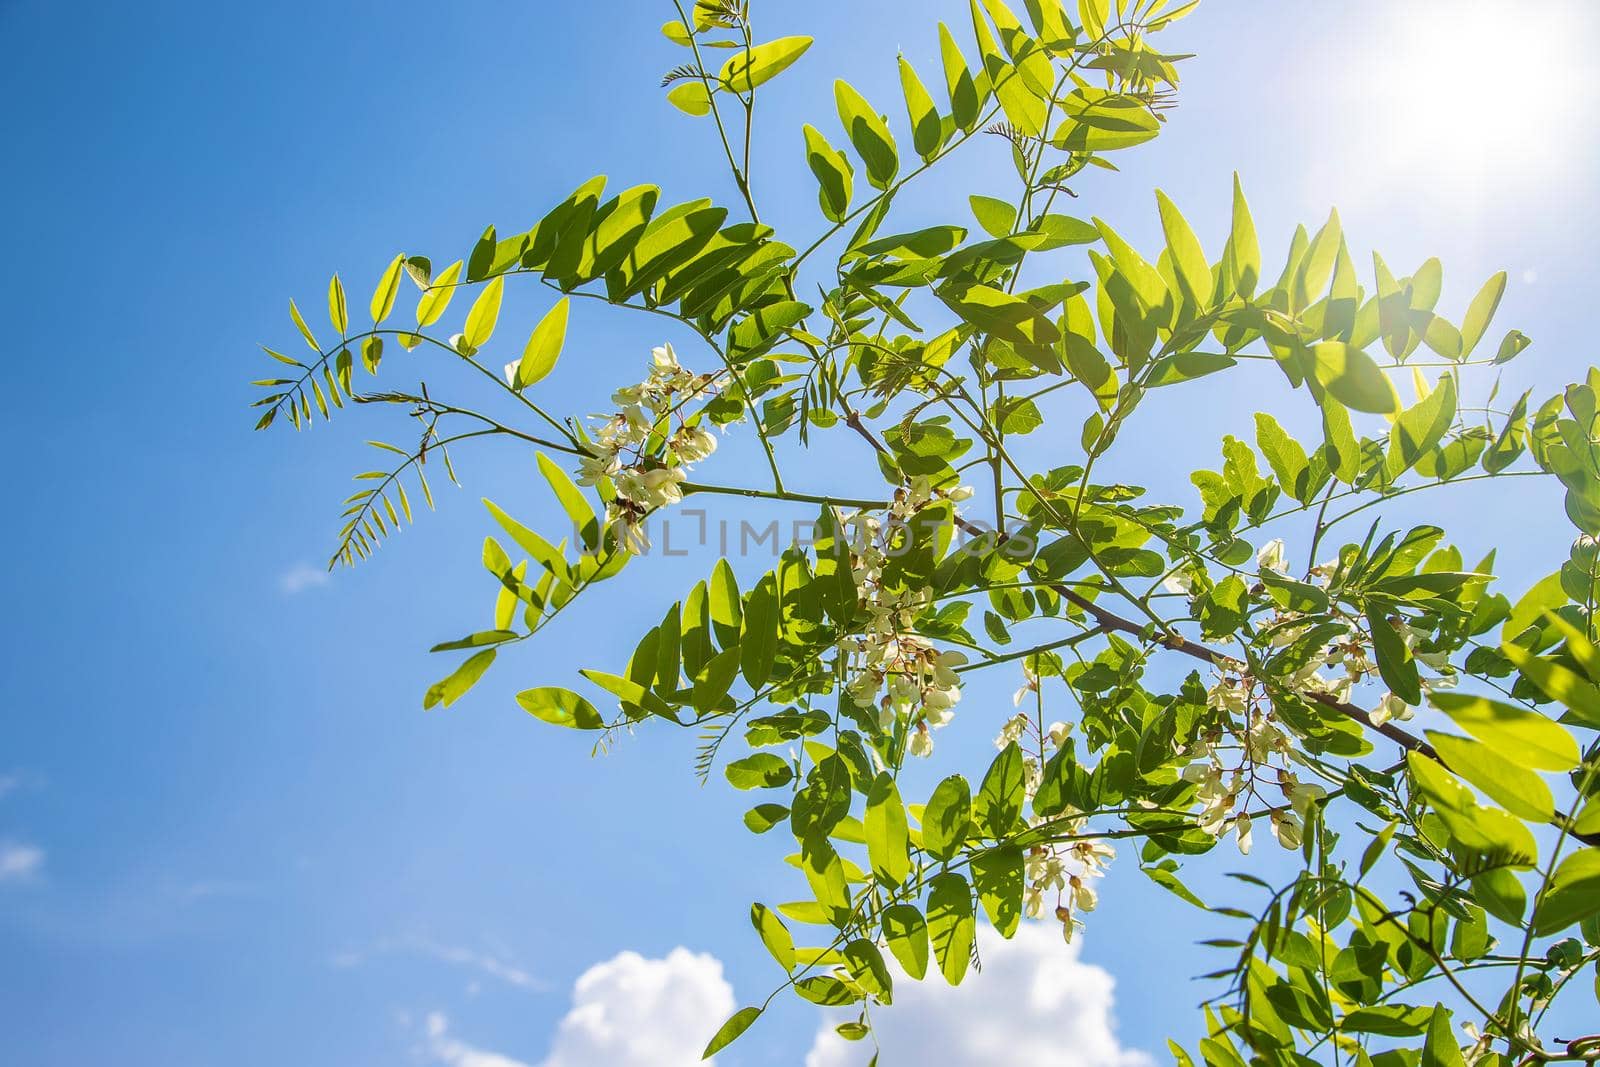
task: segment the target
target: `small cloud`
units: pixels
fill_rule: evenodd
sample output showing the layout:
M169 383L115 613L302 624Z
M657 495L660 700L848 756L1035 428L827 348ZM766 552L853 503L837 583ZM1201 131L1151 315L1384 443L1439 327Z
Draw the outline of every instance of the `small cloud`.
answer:
M43 865L45 854L41 849L28 844L0 843L0 883L30 881L38 875Z
M233 881L213 880L202 880L178 887L177 894L184 903L190 904L214 898L247 896L256 892L256 887L249 883Z
M529 1067L526 1063L496 1053L472 1046L450 1036L448 1018L441 1013L435 1011L427 1017L425 1026L427 1042L427 1052L435 1062L452 1067Z
M589 969L574 983L573 1006L560 1023L549 1054L540 1067L588 1067L597 1063L613 1067L692 1067L699 1064L705 1044L736 1007L732 989L723 976L723 963L710 954L695 954L679 946L662 959L649 959L629 950Z
M463 947L444 944L419 936L382 939L366 951L349 950L336 954L328 960L332 966L343 969L360 966L373 956L393 954L416 955L471 969L517 988L535 992L546 991L548 986L518 965L504 957Z
M280 590L287 595L296 595L309 589L326 585L331 579L328 571L302 562L296 564L280 575L278 582Z
M546 1058L537 1067L699 1067L705 1042L734 1010L735 1001L719 960L708 954L694 954L680 946L663 958L647 958L628 950L585 971L574 983L571 1008L559 1023ZM426 1052L435 1063L451 1067L530 1067L526 1062L467 1043L451 1035L449 1018L435 1011L425 1021Z
M978 931L983 970L970 974L959 988L948 987L936 974L924 982L897 981L893 1006L874 1013L873 1024L885 1061L900 1063L937 1063L951 1067L1003 1067L1024 1062L1032 1067L1149 1067L1152 1061L1144 1053L1123 1047L1116 1036L1113 1016L1114 978L1102 968L1080 962L1080 942L1063 945L1058 925L1026 922L1008 942L986 925ZM841 1016L822 1026L805 1061L806 1067L852 1067L864 1061L860 1046L846 1042L832 1031Z
M45 783L43 776L31 771L16 769L0 773L0 800L12 793L27 790L35 790L43 787Z

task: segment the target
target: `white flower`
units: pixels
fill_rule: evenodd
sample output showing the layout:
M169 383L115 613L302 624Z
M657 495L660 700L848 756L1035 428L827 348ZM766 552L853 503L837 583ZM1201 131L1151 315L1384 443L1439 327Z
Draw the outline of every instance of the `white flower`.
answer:
M522 359L519 359L504 365L504 372L508 386L515 389L517 385L517 373Z
M1046 736L1053 747L1061 749L1072 729L1072 724L1055 721L1046 728Z
M663 345L652 349L653 371L670 374L678 372L682 370L671 344L667 343Z
M1037 918L1042 910L1044 896L1042 890L1034 887L1030 887L1025 890L1024 901L1024 912L1031 918Z
M1207 707L1236 714L1242 714L1248 707L1249 689L1242 681L1229 678L1222 678L1207 693Z
M1252 819L1247 813L1241 813L1235 821L1235 829L1237 837L1237 844L1241 854L1248 855L1252 846Z
M1301 843L1301 827L1297 816L1292 812L1283 812L1273 811L1270 815L1271 830L1282 847L1291 850L1299 847Z
M1391 692L1386 692L1368 716L1373 725L1380 726L1392 720L1404 721L1412 718L1414 711L1406 702Z
M925 724L918 724L917 728L911 734L908 745L908 751L910 755L918 757L926 757L931 756L933 749L933 742Z
M1082 925L1075 918L1069 908L1063 906L1056 909L1056 918L1063 923L1063 938L1066 943L1071 944L1076 926Z
M620 462L616 453L601 446L591 443L584 446L586 454L580 457L577 484L587 486L595 486L602 480L615 475L620 469Z
M623 547L629 553L636 556L643 555L648 552L650 545L647 531L643 522L625 518L620 523L622 534Z
M717 448L717 441L715 436L703 428L685 426L672 437L672 449L683 462L690 463L698 462L710 456Z
M1097 893L1079 876L1074 875L1069 878L1070 892L1070 898L1074 909L1087 912L1095 910L1098 903Z
M470 356L476 353L476 347L467 343L464 334L458 333L451 336L448 342L451 348L464 356Z
M1188 567L1168 573L1162 580L1163 587L1169 592L1189 596L1193 595L1196 583L1195 575Z
M1281 573L1287 573L1288 565L1285 542L1280 538L1275 538L1262 547L1257 557L1258 567L1262 570L1269 570Z
M1028 694L1039 692L1039 679L1037 674L1025 664L1023 665L1024 684L1016 690L1013 699L1013 707L1019 707Z
M995 748L1004 749L1021 738L1029 723L1029 719L1026 713L1019 713L1006 721L995 740Z

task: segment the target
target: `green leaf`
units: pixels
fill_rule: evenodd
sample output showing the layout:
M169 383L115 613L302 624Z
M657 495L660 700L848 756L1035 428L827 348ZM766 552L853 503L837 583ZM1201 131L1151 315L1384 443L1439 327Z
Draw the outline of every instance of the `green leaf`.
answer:
M1430 452L1442 441L1455 419L1457 403L1454 375L1446 374L1428 396L1400 414L1391 429L1387 468L1391 478L1396 478L1416 464L1426 453Z
M1549 659L1540 657L1513 643L1502 645L1501 651L1525 677L1549 697L1565 706L1575 717L1591 727L1600 728L1600 688ZM1569 635L1569 648L1573 646Z
M970 886L959 873L948 872L937 875L930 880L930 891L928 899L927 924L935 958L946 981L952 985L959 985L967 970L975 937L975 921Z
M1502 270L1490 278L1473 298L1461 323L1461 359L1467 358L1480 341L1499 306L1507 284L1507 274Z
M846 965L856 983L869 993L888 1001L892 994L892 978L880 951L874 942L863 938L858 938L845 945L842 951Z
M803 128L806 143L807 161L819 184L819 202L824 216L833 222L842 222L848 213L853 193L853 172L843 153L833 148L819 131L807 123Z
M641 713L646 713L670 720L677 724L682 725L673 709L638 680L591 669L583 669L579 672L588 680L617 697L624 711L632 718L639 718Z
M1556 870L1549 887L1535 914L1534 921L1536 933L1543 937L1600 913L1600 849L1588 848L1567 856Z
M1298 311L1309 307L1322 292L1334 270L1342 240L1342 229L1337 211L1331 211L1328 220L1311 241L1294 273L1290 292L1292 308Z
M971 867L973 882L986 915L999 933L1006 938L1013 937L1020 922L1025 885L1025 868L1022 850L1015 846L1005 846L980 853L972 858Z
M747 828L757 834L764 834L779 823L787 819L790 809L782 804L764 803L755 806L744 814L743 820Z
M493 630L476 632L464 638L435 645L428 651L435 652L456 651L482 647L488 645L497 645L513 639L519 636L516 632L506 629L497 629ZM515 604L515 597L511 601Z
M714 568L708 586L708 605L711 619L719 646L725 649L736 647L740 638L742 619L742 608L737 581L731 566L726 559L720 559Z
M951 775L938 784L924 810L921 831L924 848L938 859L947 861L953 858L964 842L970 829L972 806L970 787L961 775Z
M1055 148L1073 152L1107 152L1135 146L1157 137L1162 125L1143 101L1135 96L1116 93L1090 86L1083 86L1073 91L1061 104L1066 117L1050 137Z
M1325 397L1322 406L1325 447L1324 451L1330 471L1340 481L1353 485L1361 471L1361 449L1347 409L1332 397Z
M1427 731L1428 738L1447 766L1513 814L1530 821L1548 822L1553 814L1553 799L1549 789L1539 776L1507 759L1495 749L1469 739Z
M596 209L591 230L582 243L580 253L575 264L570 261L558 265L556 255L546 270L547 275L561 273L561 287L569 288L578 283L604 275L621 265L647 230L660 192L655 185L642 185L626 189L604 205Z
M807 36L788 36L754 46L747 52L740 50L724 64L719 74L719 80L723 86L737 93L747 93L780 74L800 58L811 46L813 39Z
M1232 285L1238 294L1248 300L1253 294L1260 279L1261 259L1257 233L1236 171L1233 180L1232 227L1225 259L1230 268Z
M496 649L490 648L473 655L461 664L448 676L430 687L424 697L423 706L425 710L440 704L449 707L477 683L496 658Z
M759 1007L745 1007L738 1011L724 1023L707 1045L702 1054L702 1059L708 1059L738 1039L762 1014L763 1009Z
M938 25L940 40L941 56L954 123L959 128L966 131L972 130L977 121L982 100L972 73L948 27L942 22Z
M887 189L893 182L898 172L898 156L893 138L883 117L847 82L840 80L835 82L835 98L842 125L865 166L869 182L876 188Z
M583 543L592 551L600 546L600 527L598 519L587 498L562 468L541 452L536 454L538 468L547 481Z
M405 264L405 254L400 254L393 259L381 278L372 298L370 309L374 325L381 324L392 311L398 292L401 274Z
M463 331L463 340L470 350L477 350L490 339L497 323L503 296L504 276L496 276L484 288L469 311Z
M1552 612L1546 614L1546 620L1559 631L1566 641L1566 649L1583 670L1589 681L1600 681L1600 649L1590 642L1585 632L1577 628L1561 616Z
M330 279L328 298L330 319L335 329L342 335L348 333L348 316L345 292L340 277L336 274Z
M1381 676L1393 693L1408 704L1421 704L1422 694L1418 670L1410 649L1406 646L1395 626L1381 613L1368 606L1367 619Z
M1186 301L1199 312L1209 308L1213 294L1213 280L1211 270L1200 242L1185 218L1164 192L1157 190L1156 195L1163 229L1179 286Z
M913 133L913 146L918 155L926 161L930 160L938 153L944 142L943 126L933 100L914 68L902 55L898 60L903 92Z
M751 906L751 921L768 951L786 972L793 972L796 965L794 942L791 934L778 916L762 904L756 903Z
M830 506L824 506L814 528L813 546L816 556L814 575L821 602L830 619L842 626L847 626L857 613L858 597L850 555L850 532Z
M729 763L725 769L725 777L736 789L775 788L788 784L793 778L793 769L787 761L772 753L756 753Z
M1568 771L1579 764L1578 746L1572 735L1556 722L1530 711L1470 694L1437 692L1430 695L1433 705L1447 714L1456 724L1493 748L1505 758L1530 768L1551 771Z
M893 904L884 910L881 917L884 935L891 952L909 976L920 982L926 974L930 948L927 923L922 914L913 904Z
M689 79L678 82L667 94L668 102L681 111L692 116L701 117L711 113L711 96L704 83L697 79Z
M868 854L874 876L884 885L896 887L904 882L910 871L908 827L905 810L892 775L884 770L875 777L868 791L864 822Z
M309 347L320 354L321 350L319 345L306 323L295 302L291 299L289 303L291 318Z
M1527 348L1532 343L1530 338L1518 330L1511 330L1503 338L1494 360L1494 364L1503 364L1509 362Z
M583 730L601 730L605 724L598 712L589 702L577 694L565 689L552 687L542 687L524 691L516 695L517 702L528 712L538 718L555 725Z
M1020 747L1012 741L996 757L986 774L972 808L972 819L996 840L1004 838L1017 824L1021 815L1025 797L1025 776L1023 758Z
M514 387L519 390L525 389L546 377L554 367L561 353L567 328L570 298L562 298L542 319L532 332L523 354L516 366Z
M517 522L491 501L484 499L483 503L495 519L507 532L532 558L564 584L570 584L570 573L564 558L558 550L537 533Z
M778 644L780 619L775 580L771 574L763 576L749 595L744 605L740 640L741 658L741 669L746 682L754 689L758 689L770 678Z
M1464 1067L1464 1058L1460 1050L1452 1024L1451 1013L1440 1004L1435 1005L1418 1067Z
M707 715L719 709L738 674L740 654L736 646L715 654L694 682L691 700L695 709Z
M1017 210L1014 205L992 197L974 195L968 198L974 215L982 228L992 236L999 238L1010 235L1016 222Z
M419 300L417 311L417 320L419 327L425 327L433 324L444 314L455 292L456 284L463 267L462 261L458 260L445 269L443 273L431 283Z
M1363 351L1340 341L1324 341L1311 347L1315 377L1331 396L1353 410L1389 415L1398 409L1398 399L1393 385L1374 360Z

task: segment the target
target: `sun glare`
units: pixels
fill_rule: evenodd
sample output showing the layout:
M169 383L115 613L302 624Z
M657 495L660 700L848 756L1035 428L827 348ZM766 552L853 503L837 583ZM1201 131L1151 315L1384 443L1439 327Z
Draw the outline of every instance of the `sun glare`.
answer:
M1596 80L1591 52L1600 41L1600 4L1538 0L1455 0L1451 2L1399 2L1381 6L1385 15L1368 23L1374 37L1361 45L1369 58L1345 73L1350 93L1362 106L1352 120L1360 126L1350 164L1377 181L1420 182L1439 192L1491 197L1511 187L1546 183L1560 168L1591 168L1596 154L1595 122Z

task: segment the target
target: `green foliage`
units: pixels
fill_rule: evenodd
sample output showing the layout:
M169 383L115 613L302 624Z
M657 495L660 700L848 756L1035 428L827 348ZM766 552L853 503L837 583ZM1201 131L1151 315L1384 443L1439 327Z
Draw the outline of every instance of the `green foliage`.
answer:
M430 461L455 480L450 448L492 437L530 450L541 532L486 501L496 532L482 547L492 625L434 647L460 658L424 696L424 708L455 706L501 660L649 548L648 523L697 493L792 504L815 531L766 566L722 558L675 603L617 617L655 619L625 663L576 669L588 692L540 685L515 697L534 718L592 735L597 749L672 726L697 732L696 774L755 794L742 820L753 833L793 836L796 850L773 876L803 889L803 899L751 907L751 926L782 972L777 991L862 1013L839 1032L860 1040L898 981L962 981L977 960L977 922L1011 937L1023 921L1055 921L1068 940L1086 923L1107 864L1134 865L1205 919L1216 952L1197 1059L1173 1045L1180 1063L1506 1063L1592 1058L1592 1045L1558 1043L1542 1022L1551 1001L1588 998L1600 946L1600 661L1594 616L1600 578L1600 369L1549 394L1499 400L1497 370L1530 344L1517 329L1485 347L1507 276L1487 280L1454 322L1440 308L1444 265L1432 259L1399 276L1375 253L1364 277L1337 214L1289 236L1282 268L1271 274L1238 177L1211 249L1174 200L1156 192L1161 247L1139 250L1108 220L1060 213L1076 176L1160 135L1184 58L1158 50L1160 33L1194 4L1029 1L1025 22L1001 0L970 4L971 43L938 23L935 88L901 55L902 124L843 81L834 82L834 111L776 139L798 174L811 173L825 225L786 240L760 216L747 147L758 93L782 92L810 37L757 38L748 4L703 0L664 25L667 101L694 119L739 192L733 206L701 198L663 207L653 184L608 194L604 175L586 181L525 230L488 228L449 266L401 252L377 276L370 329L352 328L343 281L330 281L326 347L291 300L290 321L315 356L301 360L271 349L257 424L308 427L349 406L391 405L415 421L415 446L370 442L386 459L347 500L331 564L355 564L413 516L408 484L431 508ZM1392 501L1508 477L1538 478L1559 498L1578 540L1529 591L1497 586L1494 555L1470 561L1437 526L1398 523ZM670 319L698 344L687 369L670 345L653 352L644 382L623 384L616 414L587 424L546 410L548 377L608 367L569 312L575 298ZM1213 453L1146 415L1150 392L1199 397L1191 383L1226 373L1240 392L1281 373L1298 400L1223 438L1215 470L1189 456ZM895 194L956 151L1000 153L1015 174L911 225L895 215ZM955 715L992 717L998 754L987 767L947 768L924 804L905 802L904 768L938 753L937 732ZM1248 854L1270 836L1297 864L1280 885L1240 870L1227 897L1208 904L1185 886L1185 868L1219 864L1224 840ZM840 434L886 482L878 500L843 495L844 478L779 458L820 433ZM759 448L771 487L689 480L720 437ZM558 293L512 363L487 360L533 286ZM973 671L1021 673L1011 717L956 701ZM1160 500L1108 473L1183 466L1196 495ZM415 390L362 391L408 353L430 380ZM706 1046L711 1056L756 1023L766 1004L738 1011ZM414 326L389 327L406 277L419 289ZM1053 466L1029 470L1015 443L1026 435ZM456 397L457 378L494 395L498 406Z

